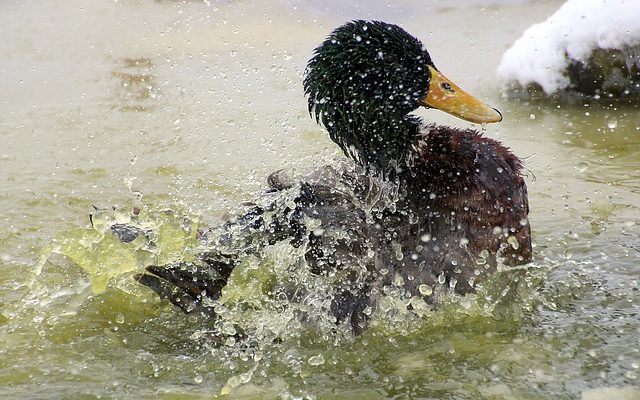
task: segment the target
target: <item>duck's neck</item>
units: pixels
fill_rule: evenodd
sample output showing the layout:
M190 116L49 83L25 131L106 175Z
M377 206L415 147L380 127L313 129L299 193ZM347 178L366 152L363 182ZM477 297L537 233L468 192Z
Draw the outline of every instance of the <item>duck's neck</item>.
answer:
M350 117L357 113L346 113L342 115L334 115L335 118L328 118L324 122L332 140L338 144L346 155L354 159L366 169L371 169L395 179L396 175L405 168L411 145L420 131L421 123L420 118L409 115L402 116L386 115L363 115L359 112L356 117Z

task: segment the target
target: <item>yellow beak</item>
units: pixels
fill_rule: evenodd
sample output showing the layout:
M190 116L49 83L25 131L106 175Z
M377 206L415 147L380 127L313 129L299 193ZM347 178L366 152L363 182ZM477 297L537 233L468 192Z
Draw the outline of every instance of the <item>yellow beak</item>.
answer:
M430 108L435 108L453 115L464 120L476 123L490 123L499 122L503 119L501 113L497 110L490 107L478 99L464 91L434 68L432 66L428 66L431 73L431 78L427 97L421 101L421 105Z

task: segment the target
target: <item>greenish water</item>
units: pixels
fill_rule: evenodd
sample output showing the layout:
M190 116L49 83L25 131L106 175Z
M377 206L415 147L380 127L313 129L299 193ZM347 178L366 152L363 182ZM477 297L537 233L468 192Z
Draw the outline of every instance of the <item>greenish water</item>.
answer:
M17 399L159 398L164 399L236 398L397 399L636 399L640 397L640 116L637 104L562 105L505 101L494 71L501 54L526 27L547 17L561 2L519 2L459 1L443 7L440 2L409 1L400 5L306 1L246 2L54 2L0 2L0 210L0 398ZM108 242L88 226L92 206L127 210L137 206L150 213L170 207L203 226L217 223L227 210L262 188L267 172L284 167L300 169L335 159L338 150L308 116L299 80L312 49L334 26L354 17L374 17L400 23L426 43L439 68L466 89L500 108L506 121L487 128L486 134L504 141L526 161L536 259L528 270L500 274L476 297L450 299L440 310L405 316L392 307L361 337L354 339L316 331L276 318L276 313L253 314L255 325L282 322L283 343L266 341L250 349L211 348L206 341L206 321L181 314L130 279L146 256L165 261L180 258L193 239L167 217L155 213L150 220L164 223L163 248L154 254ZM426 119L458 126L467 125L432 110L419 112Z

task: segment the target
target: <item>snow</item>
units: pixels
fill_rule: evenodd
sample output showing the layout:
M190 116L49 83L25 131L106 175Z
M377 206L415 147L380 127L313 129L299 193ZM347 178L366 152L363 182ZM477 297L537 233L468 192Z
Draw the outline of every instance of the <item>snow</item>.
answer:
M568 87L570 83L564 72L571 60L586 62L594 49L619 49L640 45L640 0L569 0L544 22L532 25L523 34L504 54L498 67L498 77L507 82L517 82L524 87L531 83L538 83L548 95Z

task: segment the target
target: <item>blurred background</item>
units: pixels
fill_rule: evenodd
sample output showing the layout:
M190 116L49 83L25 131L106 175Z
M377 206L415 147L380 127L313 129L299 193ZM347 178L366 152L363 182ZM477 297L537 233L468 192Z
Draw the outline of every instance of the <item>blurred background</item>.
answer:
M504 97L495 70L504 51L532 24L548 18L564 1L338 1L334 0L212 1L53 0L0 2L0 286L0 398L209 398L222 393L233 398L326 398L569 399L640 398L640 298L638 281L640 274L640 111L634 102L564 103L511 101ZM249 199L264 186L267 173L284 167L302 170L341 157L337 148L309 117L300 79L312 51L334 27L355 18L395 22L423 41L439 69L462 87L502 111L504 122L486 127L486 135L500 140L525 160L535 246L534 276L542 281L525 295L540 301L520 300L517 319L454 310L455 319L439 313L408 335L366 335L344 348L303 334L300 340L259 356L226 355L195 343L197 321L183 316L148 293L130 295L114 289L101 294L91 293L85 272L61 256L38 264L44 250L61 231L88 226L91 207L179 206L213 225L235 204ZM463 127L471 125L434 110L419 110L425 120Z

